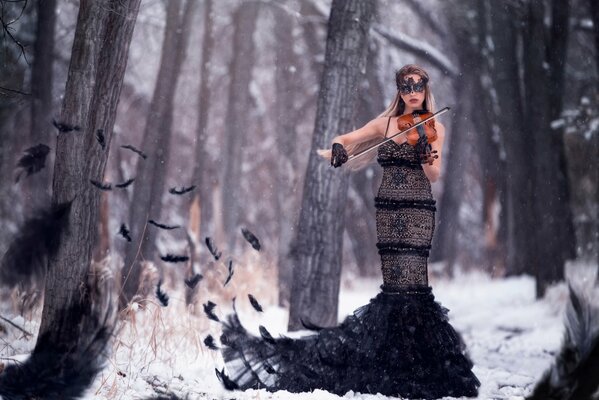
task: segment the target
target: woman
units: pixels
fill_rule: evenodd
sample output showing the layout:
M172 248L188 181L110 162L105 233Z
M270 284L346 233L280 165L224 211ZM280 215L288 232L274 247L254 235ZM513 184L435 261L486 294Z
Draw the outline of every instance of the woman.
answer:
M231 380L219 373L230 388L262 388L295 392L310 391L318 388L342 395L349 391L415 398L437 398L447 396L476 396L480 383L471 371L472 363L465 353L462 339L448 322L447 310L434 300L427 278L427 260L434 228L435 201L432 196L430 182L439 179L444 128L439 122L424 123L426 132L436 131L437 139L426 146L413 146L407 143L405 133L378 147L377 160L383 169L382 183L375 199L378 248L382 263L383 281L381 293L344 320L341 325L331 328L316 328L319 333L296 339L274 338L261 326L261 338L248 334L234 313L223 324L223 354ZM332 151L320 151L321 155L330 159L334 168L343 165L351 155L380 141L402 127L397 117L420 110L434 112L433 97L428 85L429 75L419 66L406 65L396 73L397 94L392 104L383 114L358 130L333 138ZM347 164L355 170L374 158L373 151Z

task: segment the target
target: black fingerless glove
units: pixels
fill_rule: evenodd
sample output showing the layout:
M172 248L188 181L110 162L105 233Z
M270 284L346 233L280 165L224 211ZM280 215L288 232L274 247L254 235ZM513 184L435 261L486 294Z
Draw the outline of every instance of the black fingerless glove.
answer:
M333 143L332 147L332 151L331 164L335 168L340 166L348 160L348 155L342 144L338 143Z

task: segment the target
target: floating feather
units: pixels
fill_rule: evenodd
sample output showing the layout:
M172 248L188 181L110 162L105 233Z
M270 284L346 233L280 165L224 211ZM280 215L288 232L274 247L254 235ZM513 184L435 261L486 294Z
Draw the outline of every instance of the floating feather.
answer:
M144 159L148 158L147 157L147 155L140 150L131 145L122 145L121 147L132 151L134 152Z
M263 308L252 294L248 294L248 297L251 304L254 309L259 312L263 312Z
M210 237L206 237L205 242L210 252L217 261L221 256L222 254L223 253L218 251L213 241Z
M183 187L180 189L178 189L175 187L169 189L169 193L172 194L177 195L181 195L194 190L196 186L194 184L193 186L187 187Z
M115 187L120 188L125 188L132 184L134 182L135 178L131 178L124 182L123 183L115 184Z
M130 232L127 228L125 224L121 224L119 231L119 234L129 242L133 241L132 240L130 236Z
M106 146L106 142L103 129L98 129L96 132L96 138L102 149L103 150L105 150Z
M191 289L194 289L199 282L203 279L203 275L199 274L196 273L195 275L190 278L186 278L184 281L187 286Z
M21 169L16 178L14 182L18 182L22 174L22 173L26 172L27 176L29 176L41 170L45 167L45 161L50 149L47 145L43 144L38 144L38 145L28 148L24 151L25 155L20 158L17 164L17 168Z
M169 253L164 256L159 257L164 261L167 262L175 263L184 262L189 260L189 256L184 256L174 255Z
M0 282L5 285L13 287L21 283L41 283L45 275L47 259L56 253L62 236L68 225L68 217L70 213L72 201L52 206L36 211L34 215L26 220L8 247L0 263Z
M211 301L206 302L208 303L203 304L203 307L204 311L208 317L210 319L217 322L220 322L219 318L215 315L213 311L216 306L216 304Z
M244 237L252 246L255 250L260 251L261 245L257 237L250 231L246 228L242 228L241 230Z
M156 289L156 296L160 302L163 307L167 307L168 305L169 297L165 292L161 290L161 287L162 281L160 281L157 286Z
M165 225L157 222L153 220L148 220L149 223L159 228L167 230L171 230L176 229L181 227L177 225Z
M220 348L215 344L213 336L209 334L203 341L204 343L209 349L213 350L217 350Z
M57 121L53 118L52 122L59 132L60 133L66 133L74 130L76 131L80 131L80 127L76 125L71 125L67 123Z
M110 183L103 183L90 179L90 182L96 187L102 190L107 191L112 190L112 187Z
M232 260L229 260L228 269L228 275L225 282L224 283L223 287L227 287L226 286L230 281L234 273Z
M273 344L275 343L275 339L272 336L264 326L260 325L259 328L260 335L261 335L263 339L269 343Z

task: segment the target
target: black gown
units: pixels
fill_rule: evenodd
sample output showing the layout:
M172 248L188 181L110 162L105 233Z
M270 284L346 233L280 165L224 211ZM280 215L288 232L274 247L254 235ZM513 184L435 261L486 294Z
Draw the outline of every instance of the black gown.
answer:
M265 388L270 391L285 390L292 392L304 392L321 389L343 396L348 391L414 398L437 398L447 396L476 396L480 383L471 370L473 364L466 353L464 342L448 321L448 310L435 301L427 277L427 261L434 229L435 201L432 196L430 183L424 172L415 148L406 143L399 144L391 140L379 147L377 160L383 169L382 181L375 200L376 211L377 247L381 258L383 279L382 291L367 304L357 309L337 327L319 329L315 334L295 339L284 337L274 338L261 326L261 338L248 333L241 324L235 312L223 321L222 352L230 379L226 386L244 390L250 388Z

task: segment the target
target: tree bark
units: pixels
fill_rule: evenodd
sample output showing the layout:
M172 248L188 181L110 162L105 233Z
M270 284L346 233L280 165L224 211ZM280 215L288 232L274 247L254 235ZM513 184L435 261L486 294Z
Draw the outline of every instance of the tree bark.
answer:
M279 306L288 304L291 290L292 274L292 266L288 256L290 244L293 236L294 212L297 208L295 190L299 178L297 172L298 159L296 155L296 131L295 127L299 116L293 115L295 92L299 85L295 81L297 60L293 50L294 37L293 39L294 20L287 11L278 7L271 7L275 23L273 35L278 39L275 45L276 58L275 79L277 101L275 105L276 143L278 157L276 157L277 191L276 206L278 238L277 261L278 270Z
M53 205L72 201L67 233L62 236L56 256L50 258L45 286L45 299L39 337L48 332L51 341L66 344L78 328L74 325L71 332L58 332L53 329L61 309L81 301L85 296L81 289L86 281L91 261L92 250L96 236L100 193L88 180L102 180L112 136L117 107L128 56L129 47L139 7L140 0L99 1L81 0L66 89L61 116L61 121L81 126L82 130L58 135L53 184ZM103 129L107 147L104 151L96 140L97 129Z
M351 125L356 99L355 93L360 72L365 68L368 38L372 17L372 2L333 0L328 27L328 32L325 56L325 67L321 81L314 132L304 187L298 230L292 253L293 265L293 277L290 308L289 329L296 330L302 328L301 319L307 319L321 326L336 325L341 266L345 203L347 198L348 176L346 172L334 170L316 154L316 149L329 147L334 136L340 132L347 132Z
M198 229L195 233L198 241L204 240L203 238L210 235L211 227L214 222L212 212L212 188L218 183L215 179L218 175L209 162L209 157L207 149L207 144L208 135L207 131L210 101L212 97L211 80L211 70L210 66L213 61L213 51L215 43L213 35L214 28L212 18L213 0L205 0L203 18L203 37L200 74L200 86L198 100L198 118L196 130L196 153L193 176L193 182L198 188L190 203L197 207L200 220L191 222L198 225Z
M507 252L506 275L518 275L526 272L533 263L533 250L530 245L530 238L535 236L533 219L534 214L531 199L533 194L529 179L533 174L533 167L528 149L530 145L530 135L524 128L522 123L525 119L519 76L518 50L518 21L513 18L515 11L512 7L490 1L491 14L494 18L489 29L494 45L490 51L494 61L490 67L490 76L497 100L493 118L496 122L502 137L506 161L504 169L507 175L507 202L501 204L507 214L505 219L507 231Z
M589 0L591 13L591 17L593 22L593 28L595 43L595 64L598 77L599 75L599 3L595 0Z
M185 58L192 18L197 1L187 0L183 7L183 0L172 0L167 3L166 24L160 65L156 84L144 133L144 143L150 146L147 150L148 159L138 162L136 179L134 190L130 223L132 241L127 248L122 276L122 286L120 306L124 307L138 291L141 266L138 260L138 248L140 259L155 261L155 242L157 235L156 227L147 225L148 219L161 220L161 206L169 155L172 130L175 92L182 65Z
M54 38L56 15L55 11L56 7L56 0L45 0L39 2L37 6L38 12L36 34L36 38L34 46L34 57L31 74L31 127L30 140L35 141L48 137L48 132L52 127L50 119L50 115L52 107L53 58L54 44Z
M246 142L246 130L249 124L250 111L253 106L249 85L252 79L252 70L255 63L255 47L253 36L260 7L258 2L249 2L241 5L234 13L232 23L235 28L233 40L233 56L229 68L231 79L228 96L229 101L225 120L227 124L224 149L225 163L222 184L222 218L225 237L230 253L234 251L240 237L238 226L240 218L240 200L239 191L241 183L242 167L244 157L243 148Z
M529 159L534 163L533 188L535 230L536 234L533 238L534 252L534 263L532 267L537 279L537 297L543 296L548 286L564 278L564 261L571 256L575 241L568 193L562 132L552 130L550 125L553 114L561 113L560 107L556 108L555 100L550 99L551 94L560 93L563 88L558 85L559 77L564 71L559 65L562 61L558 58L548 59L548 49L554 44L562 47L561 57L565 56L565 41L561 37L568 34L567 21L568 11L554 12L552 16L552 35L545 31L544 19L545 15L545 3L541 0L530 1L526 16L528 24L524 53L524 68L528 129L533 139L532 155ZM569 2L560 2L561 7L569 8Z

